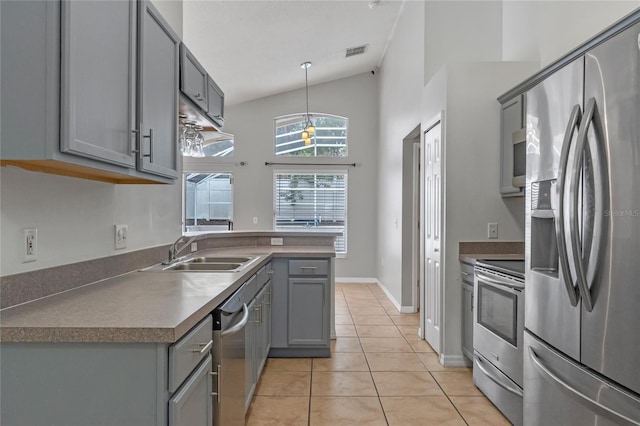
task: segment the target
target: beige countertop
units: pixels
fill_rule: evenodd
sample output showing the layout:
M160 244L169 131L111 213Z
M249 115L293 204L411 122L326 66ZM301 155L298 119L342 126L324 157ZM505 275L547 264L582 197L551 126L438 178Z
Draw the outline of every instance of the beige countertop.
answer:
M257 259L240 272L218 272L136 271L90 284L68 291L23 304L0 310L0 342L136 342L171 343L177 340L213 310L273 257L335 257L334 247L320 246L253 246L209 250L197 252L192 255L257 255Z

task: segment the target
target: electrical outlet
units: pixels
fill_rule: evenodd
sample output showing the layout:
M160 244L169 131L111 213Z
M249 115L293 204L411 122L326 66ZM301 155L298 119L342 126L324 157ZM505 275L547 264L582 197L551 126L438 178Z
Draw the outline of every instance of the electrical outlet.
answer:
M128 233L128 226L123 224L119 225L114 225L114 249L123 249L127 247Z
M277 245L282 246L283 244L283 238L271 238L271 245L273 246Z
M193 242L192 244L191 242L191 246L190 248L191 252L194 252L198 250L197 246L197 242Z
M488 223L488 238L491 239L497 239L498 237L498 224L496 223Z
M24 229L24 239L23 237L24 245L24 253L23 263L32 262L37 261L37 228L31 228L27 229Z
M258 217L253 217L253 224L258 224Z

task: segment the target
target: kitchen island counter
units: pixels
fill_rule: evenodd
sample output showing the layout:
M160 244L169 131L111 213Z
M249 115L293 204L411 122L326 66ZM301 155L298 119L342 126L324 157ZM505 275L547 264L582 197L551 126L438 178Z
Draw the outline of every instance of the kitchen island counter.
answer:
M202 250L191 254L195 256L221 256L252 255L257 257L245 270L234 272L136 271L82 286L68 291L0 310L0 341L5 342L93 342L172 343L176 341L219 305L273 257L303 258L314 257L324 258L335 257L334 248L329 246L289 246L252 246Z

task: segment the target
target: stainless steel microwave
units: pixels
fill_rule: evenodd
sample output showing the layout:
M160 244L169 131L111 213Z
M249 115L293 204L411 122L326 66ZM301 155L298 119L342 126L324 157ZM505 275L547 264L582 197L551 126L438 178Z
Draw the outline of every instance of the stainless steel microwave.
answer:
M513 153L513 172L512 185L517 188L525 187L526 169L526 128L523 128L512 133Z

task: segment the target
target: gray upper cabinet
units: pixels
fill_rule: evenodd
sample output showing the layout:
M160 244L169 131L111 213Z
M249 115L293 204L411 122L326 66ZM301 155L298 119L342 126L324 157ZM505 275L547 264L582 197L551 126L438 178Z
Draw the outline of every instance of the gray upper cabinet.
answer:
M138 168L143 171L163 176L175 178L179 175L179 156L177 152L178 122L179 72L179 53L180 39L149 1L140 2L141 10L138 29L139 39L139 92L138 115L140 122L138 137L138 147L139 155Z
M207 112L208 108L208 78L207 73L203 66L199 63L195 57L183 43L180 47L181 63L180 87L182 92L195 104L200 107L203 111Z
M500 192L503 197L520 196L524 195L524 169L525 165L524 146L524 108L523 95L519 95L502 104L501 109L501 171ZM520 186L515 186L516 182ZM522 186L519 182L522 181Z
M211 77L207 75L208 99L208 103L207 114L221 129L224 125L224 93Z
M40 1L0 2L2 113L0 164L16 166L35 171L117 183L173 183L178 175L180 159L177 155L178 39L147 1Z
M61 151L127 167L135 167L135 136L131 131L135 128L136 51L136 31L137 11L136 2L90 2L62 1L61 9Z

